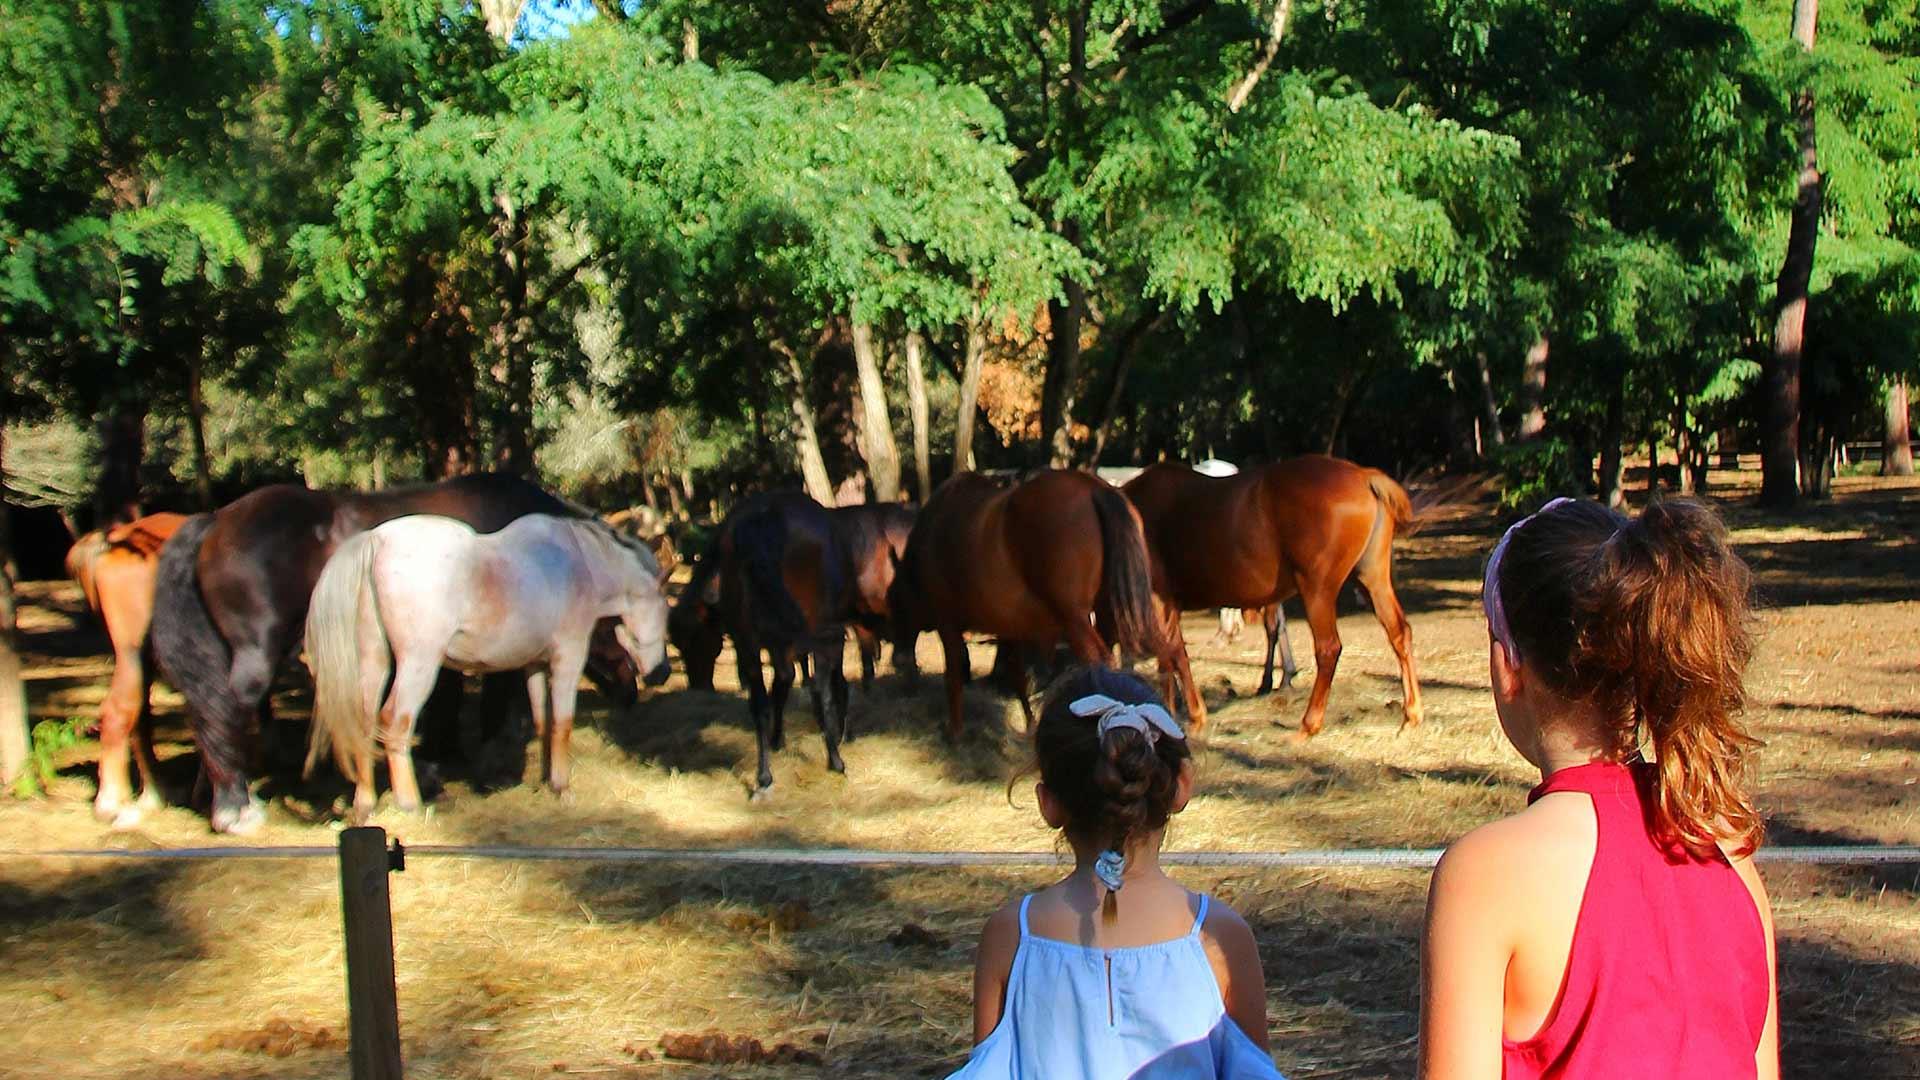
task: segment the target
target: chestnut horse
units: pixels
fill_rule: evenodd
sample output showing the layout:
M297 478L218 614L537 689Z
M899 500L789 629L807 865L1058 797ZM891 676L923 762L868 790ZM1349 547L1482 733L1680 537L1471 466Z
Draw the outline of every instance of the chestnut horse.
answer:
M1399 662L1404 689L1404 726L1417 726L1422 714L1409 625L1394 593L1390 575L1394 532L1413 523L1412 506L1403 488L1381 471L1316 454L1244 470L1235 476L1207 477L1181 464L1150 466L1124 487L1140 514L1156 554L1156 591L1175 610L1219 607L1264 608L1298 594L1302 598L1313 637L1316 666L1313 689L1301 727L1301 738L1315 735L1323 726L1327 697L1342 648L1336 620L1336 595L1351 575L1364 587ZM1192 677L1182 648L1178 675L1192 691ZM1177 612L1172 619L1172 635L1179 637Z
M1049 649L1064 640L1079 662L1110 664L1112 646L1172 663L1170 650L1179 646L1163 636L1151 589L1151 564L1140 518L1119 490L1088 473L1047 469L1010 488L976 472L958 473L938 488L919 514L890 592L897 656L910 652L919 631L937 631L946 658L947 738L956 742L961 732L961 697L970 668L964 632L977 631L999 636L1022 690L1026 681L1022 650L1005 648L1006 643ZM1031 728L1031 705L1024 692L1019 695Z
M105 628L115 656L113 674L99 714L100 746L95 816L121 829L137 825L144 812L161 807L163 797L155 778L156 760L152 745L152 719L149 701L152 676L147 645L158 557L165 542L186 519L185 515L164 512L149 515L106 531L92 531L76 541L66 557L69 574L82 588L88 604ZM129 774L129 738L142 785L139 800L134 803Z
M577 516L566 504L522 478L501 474L478 474L427 485L365 493L317 491L296 485L277 485L253 491L216 512L189 518L161 551L151 633L156 658L171 684L186 697L203 768L214 794L210 820L215 832L252 833L264 824L264 813L249 795L245 761L250 723L266 720L272 679L300 647L311 592L329 556L347 539L396 517L420 513L449 516L488 534L529 513ZM630 698L636 694L631 663L605 623L595 632L594 668L610 660L617 666L603 684Z

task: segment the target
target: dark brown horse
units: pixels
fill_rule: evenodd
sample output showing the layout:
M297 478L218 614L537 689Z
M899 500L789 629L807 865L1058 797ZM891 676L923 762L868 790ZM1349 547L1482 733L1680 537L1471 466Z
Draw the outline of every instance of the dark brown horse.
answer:
M258 830L265 816L250 797L244 763L251 720L268 721L268 695L274 676L299 650L310 596L327 558L347 539L388 520L409 514L436 514L462 521L487 534L529 513L573 516L569 506L521 478L485 473L428 485L368 493L316 491L295 485L277 485L252 492L216 512L190 518L161 551L151 632L156 657L169 682L187 698L205 776L214 790L211 820L214 831L244 833ZM634 673L630 662L609 681L631 699ZM596 656L623 655L605 625L595 636L608 638L611 647L595 647Z
M1413 510L1404 489L1384 473L1326 456L1306 456L1218 477L1204 476L1181 464L1151 466L1125 486L1126 493L1139 510L1156 554L1156 590L1172 608L1183 610L1216 607L1264 608L1299 594L1315 641L1316 677L1301 729L1302 738L1321 731L1329 689L1342 648L1336 621L1336 594L1350 577L1358 577L1398 659L1403 683L1405 725L1416 726L1423 715L1411 646L1411 630L1394 593L1391 578L1392 544L1396 530L1412 524ZM1192 678L1181 649L1179 677L1192 689Z
M70 576L81 585L88 604L105 628L114 653L114 668L109 688L99 710L100 748L95 816L120 828L136 825L145 811L161 807L163 799L155 777L157 763L152 746L152 720L149 697L153 676L147 644L154 599L154 584L160 550L187 518L175 513L155 513L105 531L90 532L75 542L66 559ZM134 803L129 775L129 741L143 786L138 803Z
M1008 488L978 473L959 473L938 488L919 514L890 594L898 657L921 631L937 631L945 653L949 740L957 740L961 730L961 694L970 669L964 632L975 631L996 635L1025 684L1021 649L1005 649L1005 642L1048 650L1063 640L1081 663L1110 664L1112 646L1173 663L1151 590L1150 560L1139 516L1118 489L1087 473L1049 469ZM1020 697L1031 726L1031 708L1023 692Z
M722 523L669 621L670 640L681 653L692 687L709 689L723 634L732 638L740 684L747 692L757 740L756 798L772 788L770 752L784 748L784 711L798 660L811 658L807 683L826 744L829 769L845 772L839 748L849 692L842 665L847 625L860 617L854 560L830 512L803 492L783 491L755 495L737 506ZM764 649L773 670L770 694L760 656Z
M882 641L890 637L888 594L895 574L896 557L904 553L917 512L902 504L867 503L828 510L835 529L851 560L855 595L849 621L862 657L862 691L871 691ZM720 616L718 566L710 557L703 557L670 618L671 641L680 653L691 689L713 691L713 670L726 630ZM894 654L895 668L909 672L916 666L912 649Z

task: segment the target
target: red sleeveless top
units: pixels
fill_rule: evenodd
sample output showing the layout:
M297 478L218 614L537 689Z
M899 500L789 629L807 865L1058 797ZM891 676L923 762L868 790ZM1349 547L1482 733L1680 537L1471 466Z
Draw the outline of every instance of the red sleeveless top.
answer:
M1578 791L1591 796L1597 820L1597 846L1576 923L1560 996L1538 1033L1524 1041L1503 1040L1505 1080L1637 1076L1712 1080L1755 1077L1755 1057L1770 1004L1764 928L1753 898L1737 872L1722 856L1705 862L1668 854L1653 841L1648 827L1651 766L1602 762L1561 770L1532 792L1529 802L1553 792Z

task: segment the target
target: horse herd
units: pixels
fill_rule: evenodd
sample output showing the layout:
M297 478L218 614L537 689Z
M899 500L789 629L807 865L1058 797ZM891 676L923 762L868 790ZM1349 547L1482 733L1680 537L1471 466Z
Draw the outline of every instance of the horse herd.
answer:
M1079 663L1112 664L1115 655L1156 660L1169 701L1183 702L1196 733L1207 721L1180 628L1180 611L1215 607L1263 614L1269 637L1262 692L1270 687L1280 602L1299 595L1314 640L1315 678L1299 737L1319 732L1341 647L1335 616L1337 592L1351 578L1365 590L1400 664L1406 725L1422 718L1409 627L1390 583L1392 539L1414 519L1407 493L1384 472L1313 455L1218 478L1172 463L1152 466L1118 489L1085 471L1043 470L1014 481L961 472L939 487L919 511L888 503L828 509L800 492L766 492L741 501L718 527L674 606L665 598L666 573L650 548L515 476L483 475L382 492L324 492L288 484L259 489L208 515L157 514L77 542L67 563L114 642L115 674L102 708L97 816L125 827L158 802L148 700L153 660L186 700L217 832L252 833L265 821L245 773L252 726L266 727L273 677L305 647L316 690L308 769L329 753L354 787L353 819L372 812L375 756L384 754L396 806L414 809L421 798L411 759L415 722L445 669L523 682L543 750L543 779L565 794L575 696L583 673L620 706L667 678L670 639L692 688L710 690L724 640L730 637L758 742L756 797L772 787L769 755L784 745L784 707L798 672L805 678L833 771L845 771L839 744L851 740L842 650L851 628L870 684L883 641L892 643L894 665L912 679L918 635L935 632L944 650L948 740L960 737L968 632L993 636L1031 724L1026 661L1064 646ZM128 759L137 761L144 790L134 802Z

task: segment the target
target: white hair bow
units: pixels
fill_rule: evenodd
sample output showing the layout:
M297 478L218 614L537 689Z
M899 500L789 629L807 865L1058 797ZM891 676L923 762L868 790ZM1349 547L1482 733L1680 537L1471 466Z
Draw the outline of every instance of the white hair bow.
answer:
M1162 734L1174 739L1184 741L1185 734L1173 716L1162 706L1152 703L1129 704L1100 694L1094 694L1079 698L1070 703L1069 709L1075 716L1099 717L1098 735L1103 738L1112 730L1128 728L1142 732L1152 746Z

